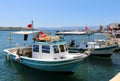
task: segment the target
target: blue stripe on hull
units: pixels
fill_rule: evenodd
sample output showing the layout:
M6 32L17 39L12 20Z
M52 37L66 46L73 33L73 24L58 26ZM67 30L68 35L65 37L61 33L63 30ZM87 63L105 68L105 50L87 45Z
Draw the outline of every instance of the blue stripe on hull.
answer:
M49 71L53 71L62 72L60 71L65 72L63 71L68 72L75 72L77 68L81 62L80 61L67 64L60 65L56 65L52 66L54 65L50 66L49 67L50 64L47 65L46 63L46 66L41 65L41 63L40 62L36 64L34 64L34 60L31 64L29 61L29 63L24 60L26 59L22 59L20 62L23 64L36 69L41 70Z

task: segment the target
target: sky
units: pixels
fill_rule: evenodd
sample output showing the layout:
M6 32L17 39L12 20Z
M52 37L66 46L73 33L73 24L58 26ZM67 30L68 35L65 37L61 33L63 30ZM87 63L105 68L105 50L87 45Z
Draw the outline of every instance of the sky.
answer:
M32 19L34 22L34 26L35 28L44 27L55 27L74 26L94 26L103 25L107 25L111 23L120 23L120 4L120 0L0 0L0 26L4 26L11 27L9 26L16 27L27 27L27 25L31 23Z

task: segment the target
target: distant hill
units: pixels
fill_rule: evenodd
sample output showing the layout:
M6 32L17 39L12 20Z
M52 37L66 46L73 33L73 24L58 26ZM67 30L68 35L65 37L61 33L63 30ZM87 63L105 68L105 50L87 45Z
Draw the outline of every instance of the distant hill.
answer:
M30 30L32 29L21 27L0 27L0 30Z
M85 27L81 26L65 26L63 27L43 27L35 28L35 30L85 30ZM31 30L31 29L23 27L0 27L0 30ZM88 26L88 29L91 30L98 30L99 28L99 26ZM105 27L104 25L103 27Z

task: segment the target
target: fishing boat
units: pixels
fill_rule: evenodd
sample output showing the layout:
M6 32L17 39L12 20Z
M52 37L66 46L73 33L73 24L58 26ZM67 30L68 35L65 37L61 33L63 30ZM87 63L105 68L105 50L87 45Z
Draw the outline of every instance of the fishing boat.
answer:
M56 35L83 35L88 34L86 32L82 31L64 31L66 32L62 31L64 32L57 32Z
M8 60L12 60L22 64L29 67L39 70L47 71L60 72L72 72L72 73L76 71L82 61L90 55L91 50L88 50L83 53L69 53L68 50L66 42L67 41L61 40L59 36L45 36L47 35L43 32L38 32L38 34L33 38L33 42L31 46L26 46L20 47L18 43L17 42L16 47L12 48L9 48L4 50L5 52L5 56L6 56ZM29 33L30 32L24 33L15 32L14 34L21 34L28 35Z
M91 55L100 56L108 56L108 57L112 55L117 48L119 47L117 43L114 41L114 42L111 40L101 40L97 39L97 40L90 42L88 42L84 41L80 43L83 44L76 47L77 46L70 46L73 44L69 45L68 50L69 48L69 52L74 53L72 52L76 53L81 52L81 53L90 48L94 48L94 49L91 53Z
M90 32L82 31L63 31L59 32L56 32L56 35L89 35L94 33L92 32L88 31Z

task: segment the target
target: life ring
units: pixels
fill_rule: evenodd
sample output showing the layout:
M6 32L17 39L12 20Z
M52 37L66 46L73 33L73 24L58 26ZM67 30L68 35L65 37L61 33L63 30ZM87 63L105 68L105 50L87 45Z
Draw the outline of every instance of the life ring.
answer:
M46 36L47 37L45 33L43 32L38 32L38 33L33 39L34 41L45 40Z
M80 53L83 53L84 51L81 47L79 50Z
M43 32L38 32L37 36L35 37L40 38L40 34L41 36L41 38L46 38L46 34Z

